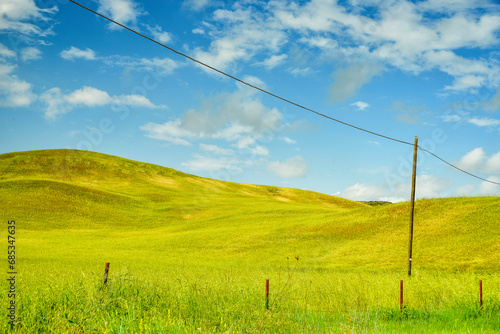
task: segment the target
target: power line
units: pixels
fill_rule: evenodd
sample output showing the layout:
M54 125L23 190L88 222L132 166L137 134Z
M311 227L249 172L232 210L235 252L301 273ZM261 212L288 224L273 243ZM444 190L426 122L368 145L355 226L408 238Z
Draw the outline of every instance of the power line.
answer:
M431 155L440 160L446 164L468 175L483 181L498 185L500 185L500 183L496 182L486 179L480 177L464 170L448 162L430 151L421 147L422 146L417 145L419 149L430 154Z
M68 0L71 2L119 26L167 49L196 63L243 84L266 94L290 104L320 116L350 127L373 135L404 144L414 146L414 144L409 142L398 139L359 127L324 114L287 99L245 81L207 64L168 46L133 29L110 18L79 3L73 0ZM430 154L443 162L456 169L473 177L493 184L500 185L500 183L485 179L468 172L450 163L431 152L419 146L417 147Z
M269 95L300 108L316 114L342 124L377 136L408 145L414 145L411 143L397 139L371 131L348 123L334 118L311 109L273 93L256 86L207 64L200 61L155 40L156 39L151 38L108 17L89 8L84 6L73 0L70 1L91 12L130 31L159 45L167 49L188 59L212 70L250 87Z

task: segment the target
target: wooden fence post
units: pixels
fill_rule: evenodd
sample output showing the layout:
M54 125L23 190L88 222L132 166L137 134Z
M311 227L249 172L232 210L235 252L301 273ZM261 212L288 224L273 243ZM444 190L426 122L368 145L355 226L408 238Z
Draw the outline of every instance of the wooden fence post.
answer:
M266 279L266 309L269 309L269 279Z
M480 295L480 310L482 310L483 306L483 293L482 280L479 281Z
M109 267L109 263L106 263L105 268L103 279L103 287L106 286L108 278Z
M400 311L403 312L403 280L400 280Z

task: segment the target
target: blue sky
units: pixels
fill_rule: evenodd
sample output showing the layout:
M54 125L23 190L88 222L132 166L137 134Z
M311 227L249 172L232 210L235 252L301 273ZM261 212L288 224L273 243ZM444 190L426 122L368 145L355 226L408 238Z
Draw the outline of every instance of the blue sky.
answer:
M89 150L157 164L197 175L230 181L301 188L358 200L404 201L410 198L412 147L353 129L298 108L215 73L145 39L114 25L66 0L0 0L0 153L53 148L73 148ZM121 0L80 0L83 4L169 46L241 79L324 114L369 130L409 142L417 135L421 146L465 170L496 182L500 181L500 7L494 1L472 0L384 1L379 0L311 1L219 1L215 0L155 1ZM420 150L417 183L417 198L488 194L500 195L500 186L481 181L459 172Z

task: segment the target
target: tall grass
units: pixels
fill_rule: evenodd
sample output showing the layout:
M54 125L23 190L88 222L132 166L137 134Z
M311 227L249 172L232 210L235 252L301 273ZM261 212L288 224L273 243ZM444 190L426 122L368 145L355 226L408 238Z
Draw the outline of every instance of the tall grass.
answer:
M312 271L301 266L300 261L294 260L289 267L261 269L237 268L221 270L202 268L151 266L111 263L108 285L104 286L102 279L103 267L96 264L61 266L56 262L42 266L30 265L29 270L22 270L19 276L17 322L13 333L247 333L433 333L437 332L470 333L494 333L500 331L500 275L465 273L417 272L410 280L394 272L346 271ZM399 279L404 279L404 308L402 313L399 307ZM265 278L270 279L270 310L265 309ZM484 309L479 309L479 278L484 282ZM6 332L9 328L4 320L0 325L0 330ZM7 296L1 296L3 306Z

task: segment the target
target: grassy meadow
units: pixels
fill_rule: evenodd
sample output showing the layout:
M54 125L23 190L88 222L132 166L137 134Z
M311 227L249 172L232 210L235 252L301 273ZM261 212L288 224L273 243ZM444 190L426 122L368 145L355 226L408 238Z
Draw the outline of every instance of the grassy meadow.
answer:
M416 206L412 279L406 276L409 211L409 203L372 206L322 194L294 189L232 183L198 177L163 167L96 153L72 150L48 150L0 154L0 207L4 221L16 219L16 278L17 324L11 329L7 320L0 322L0 331L19 333L500 333L500 197L471 197L418 200ZM8 305L8 282L2 279L0 298L2 305ZM404 309L399 311L399 281L404 279ZM265 279L270 279L270 309L265 308ZM103 288L102 277L106 261L110 263L109 283ZM479 280L483 281L483 309L479 309Z

